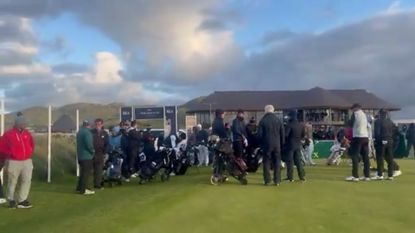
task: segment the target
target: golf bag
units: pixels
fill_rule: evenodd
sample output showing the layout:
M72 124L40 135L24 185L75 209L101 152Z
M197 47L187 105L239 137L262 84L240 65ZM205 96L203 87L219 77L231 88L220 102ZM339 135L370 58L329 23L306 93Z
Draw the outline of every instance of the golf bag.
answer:
M139 162L140 166L139 173L139 184L143 184L152 180L156 178L157 174L160 173L160 177L162 182L169 180L172 169L172 165L170 157L174 150L167 148L160 148L160 151L155 152L153 156L148 156L142 152L139 156Z
M247 166L247 172L254 173L257 171L262 162L263 153L261 149L260 148L256 148L253 152L254 153L248 154L246 155L245 162Z
M327 160L327 165L339 165L341 162L341 158L349 146L349 143L347 139L343 139L342 142L340 142L336 141L332 147L330 149L331 153Z
M176 153L171 154L174 155L174 159L172 162L173 168L173 172L177 175L185 175L187 171L187 170L191 165L191 163L186 150L181 150L181 149Z
M246 178L247 172L246 174L247 166L242 158L237 158L233 155L232 142L229 140L220 140L215 146L215 158L213 164L213 173L211 177L211 184L216 185L223 183L227 180L226 172L237 180L243 185L247 185L248 182Z
M114 182L121 186L122 182L122 172L123 156L123 152L119 149L114 149L116 150L112 150L108 155L108 158L105 163L104 169L103 182L102 184L104 187L105 183L108 183L110 187L112 187Z

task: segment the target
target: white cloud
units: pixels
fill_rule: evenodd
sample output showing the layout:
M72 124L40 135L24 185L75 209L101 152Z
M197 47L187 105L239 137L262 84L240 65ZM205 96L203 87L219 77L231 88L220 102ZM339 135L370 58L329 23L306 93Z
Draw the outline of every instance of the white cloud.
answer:
M97 61L94 68L94 72L92 74L87 76L86 81L90 83L106 84L117 83L122 82L121 72L122 70L122 66L121 62L116 55L109 52L98 52L95 56Z
M15 76L28 75L32 75L47 74L51 71L50 67L44 64L36 63L32 63L34 64L26 65L12 65L0 66L0 76L3 75L11 75Z

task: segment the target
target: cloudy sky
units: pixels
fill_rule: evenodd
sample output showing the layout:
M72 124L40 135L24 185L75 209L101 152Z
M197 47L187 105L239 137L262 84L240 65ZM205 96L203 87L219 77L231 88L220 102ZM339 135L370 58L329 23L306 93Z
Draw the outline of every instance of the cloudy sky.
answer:
M52 104L57 106L69 103L82 102L141 104L180 104L194 97L208 94L215 90L258 90L307 89L317 86L325 88L361 88L366 89L402 107L401 117L415 117L415 100L413 92L415 85L415 0L312 0L125 0L0 0L0 95L5 96L8 110L16 110L27 106Z

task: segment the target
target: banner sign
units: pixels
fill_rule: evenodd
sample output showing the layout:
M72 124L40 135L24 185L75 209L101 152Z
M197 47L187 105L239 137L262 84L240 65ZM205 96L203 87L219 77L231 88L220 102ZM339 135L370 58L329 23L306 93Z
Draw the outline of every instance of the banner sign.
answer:
M133 108L131 107L122 107L120 111L120 117L121 121L132 121L133 117Z
M164 107L165 113L165 133L168 135L172 133L176 133L178 131L177 120L177 107L175 106L166 106Z
M164 117L164 111L163 107L153 107L151 108L135 108L135 119L141 120L156 119L163 119Z

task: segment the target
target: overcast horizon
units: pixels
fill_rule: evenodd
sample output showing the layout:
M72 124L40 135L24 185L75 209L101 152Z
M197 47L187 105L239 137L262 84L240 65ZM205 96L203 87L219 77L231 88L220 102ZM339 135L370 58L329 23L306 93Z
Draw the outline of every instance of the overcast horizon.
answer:
M403 109L395 118L415 118L415 100L411 92L415 86L415 0L345 1L315 0L312 5L308 0L289 1L255 0L155 0L151 1L137 0L123 2L112 0L37 0L0 0L0 95L5 97L8 112L32 106L63 105L80 102L103 103L119 103L139 105L158 105L181 104L193 98L224 90L306 90L317 86L327 89L365 89Z

